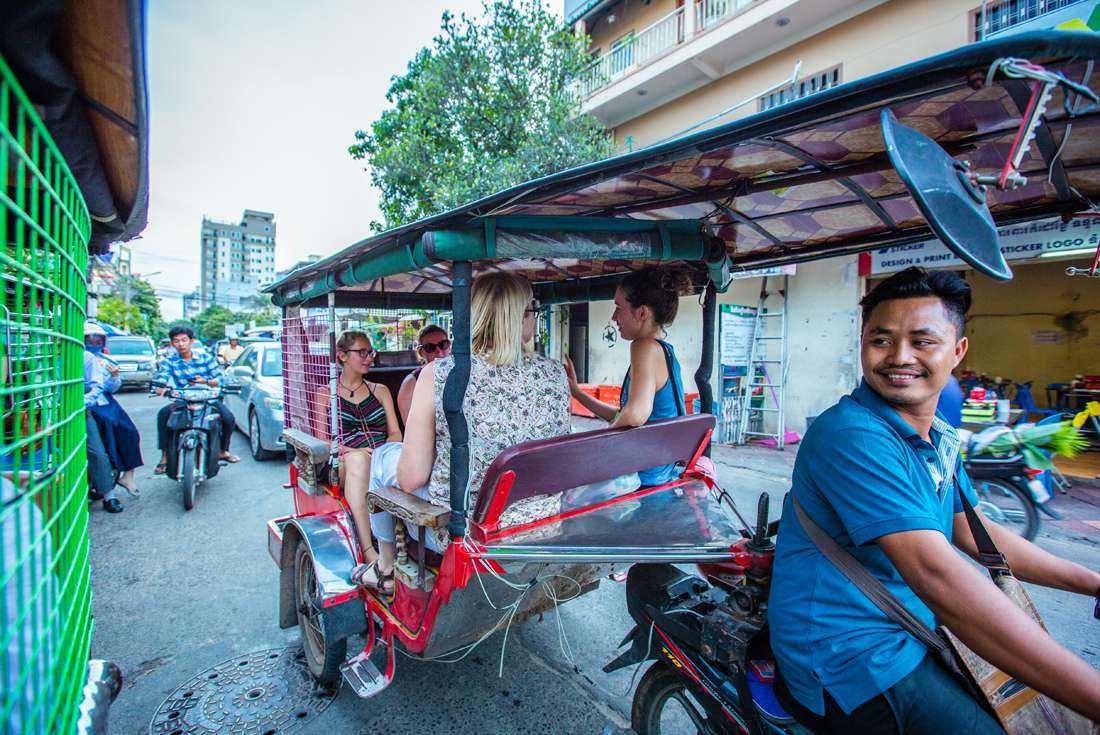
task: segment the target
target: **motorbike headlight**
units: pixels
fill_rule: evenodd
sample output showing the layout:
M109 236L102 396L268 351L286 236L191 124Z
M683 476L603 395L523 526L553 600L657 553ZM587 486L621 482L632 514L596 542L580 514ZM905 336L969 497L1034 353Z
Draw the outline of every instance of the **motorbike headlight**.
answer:
M267 408L274 411L283 411L284 407L284 401L280 398L266 397L262 400Z

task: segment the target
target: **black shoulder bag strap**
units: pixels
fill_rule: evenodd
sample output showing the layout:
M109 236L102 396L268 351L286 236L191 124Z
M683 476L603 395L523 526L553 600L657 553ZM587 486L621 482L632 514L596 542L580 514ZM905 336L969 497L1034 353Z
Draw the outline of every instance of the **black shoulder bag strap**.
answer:
M965 494L959 487L957 491L978 552L978 560L986 569L994 581L999 577L1012 574L1004 556L996 546Z
M965 680L956 660L953 651L939 635L915 615L856 559L810 518L800 504L796 496L792 494L791 499L798 521L810 539L818 549L835 567L859 589L888 617L920 641L949 672Z

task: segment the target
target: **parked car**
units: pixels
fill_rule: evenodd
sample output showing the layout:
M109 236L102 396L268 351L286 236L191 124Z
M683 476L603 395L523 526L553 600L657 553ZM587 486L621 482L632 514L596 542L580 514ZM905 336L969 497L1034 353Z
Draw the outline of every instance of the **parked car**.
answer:
M235 417L237 428L249 437L250 450L254 459L263 460L286 452L282 435L284 424L283 403L282 352L280 343L272 340L250 343L234 363L226 369L226 385L240 385L240 393L225 396L225 401Z
M148 387L157 372L157 357L154 343L149 337L134 335L116 335L107 337L106 353L118 364L123 387Z

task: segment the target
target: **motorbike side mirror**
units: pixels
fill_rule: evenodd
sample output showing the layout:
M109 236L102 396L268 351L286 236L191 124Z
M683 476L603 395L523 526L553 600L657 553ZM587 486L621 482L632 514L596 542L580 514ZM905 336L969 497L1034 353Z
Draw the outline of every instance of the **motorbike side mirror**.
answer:
M252 368L247 366L239 366L233 369L234 375L238 378L246 378L250 379L254 377L254 372Z

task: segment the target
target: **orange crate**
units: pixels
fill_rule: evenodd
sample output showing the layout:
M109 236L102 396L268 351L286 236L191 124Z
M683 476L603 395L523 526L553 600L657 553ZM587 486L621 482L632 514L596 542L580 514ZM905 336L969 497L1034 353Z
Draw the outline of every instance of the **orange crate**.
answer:
M699 393L684 393L684 401L686 414L694 414L694 409L693 402L701 397Z
M612 406L619 406L621 401L621 386L600 384L598 388L597 398L601 401Z
M575 399L571 399L571 414L583 417L595 418L595 415ZM594 397L598 397L598 386L591 384L578 384L583 392Z

